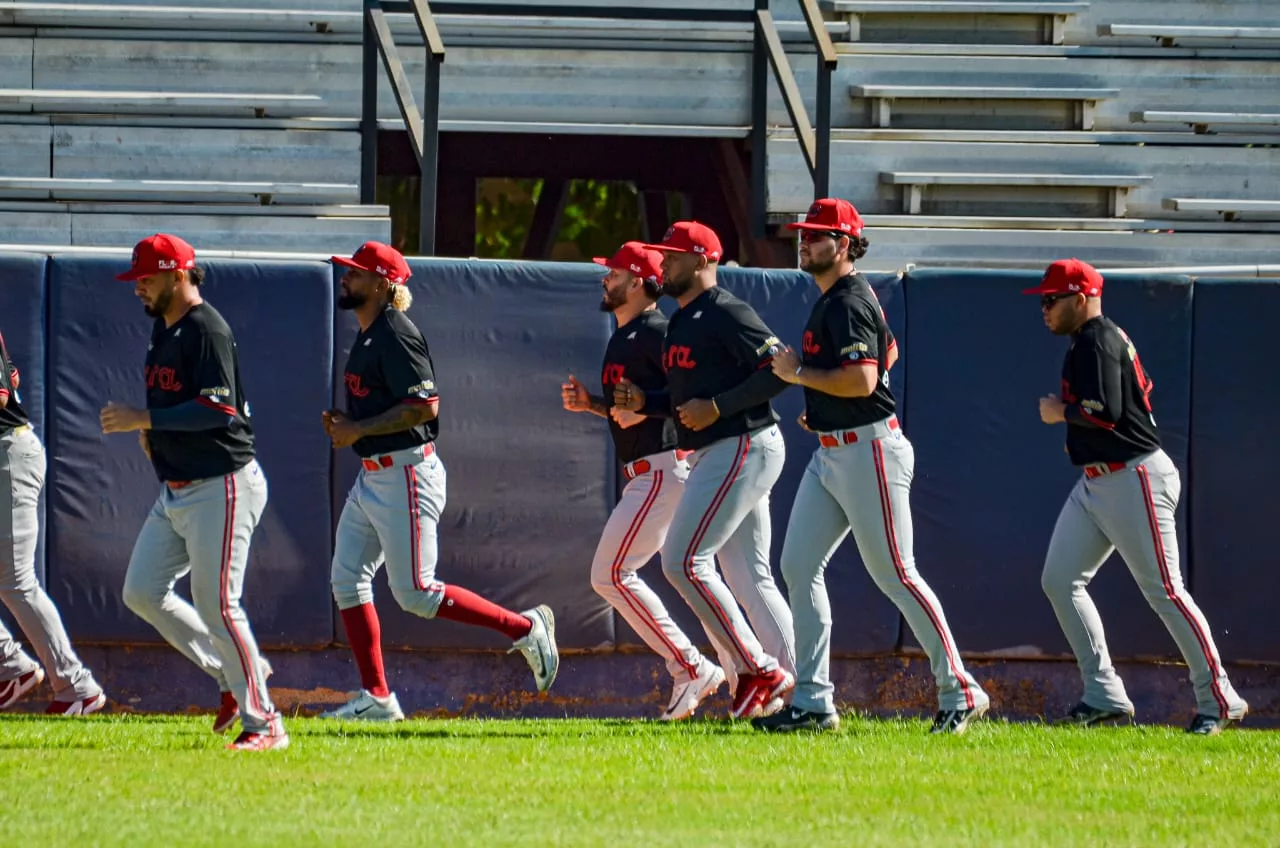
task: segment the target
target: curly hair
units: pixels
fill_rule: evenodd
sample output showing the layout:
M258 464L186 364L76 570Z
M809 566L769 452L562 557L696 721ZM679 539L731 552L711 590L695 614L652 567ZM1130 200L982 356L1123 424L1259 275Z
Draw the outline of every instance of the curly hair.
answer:
M864 236L849 236L849 258L855 262L865 256L869 247L869 240Z
M413 300L413 296L406 284L393 284L390 288L390 303L393 308L401 312L407 312L411 305Z
M205 269L198 267L193 267L187 271L189 281L195 286L198 287L203 284L205 277Z

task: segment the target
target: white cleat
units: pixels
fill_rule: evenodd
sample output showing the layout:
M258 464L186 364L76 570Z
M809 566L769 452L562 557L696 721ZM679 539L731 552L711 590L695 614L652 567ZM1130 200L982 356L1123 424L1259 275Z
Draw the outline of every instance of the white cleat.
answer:
M544 604L521 613L531 620L533 627L526 636L515 642L510 652L521 651L533 672L538 691L546 692L554 682L559 668L559 655L554 632L554 615L551 609Z
M45 678L45 673L42 667L37 667L13 679L0 683L0 709L4 709L15 703L24 695L39 685Z
M715 664L706 661L697 677L675 684L670 702L666 710L659 718L663 721L677 721L691 717L701 702L719 689L726 679L725 671Z
M383 698L375 697L367 690L362 689L356 697L337 709L323 713L318 717L326 719L351 720L385 722L403 721L405 717L394 692Z

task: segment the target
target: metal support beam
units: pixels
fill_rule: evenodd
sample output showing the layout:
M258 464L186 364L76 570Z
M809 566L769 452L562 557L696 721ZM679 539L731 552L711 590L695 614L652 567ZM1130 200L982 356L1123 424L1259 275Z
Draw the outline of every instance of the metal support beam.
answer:
M550 258L558 236L564 208L568 196L569 180L544 180L535 208L533 218L522 249L522 258L528 260L546 260Z
M750 232L754 238L763 238L767 235L768 173L767 151L768 141L769 60L765 26L772 23L768 16L768 0L755 0L755 19L751 80L751 187Z
M378 0L365 0L364 8L362 50L362 100L360 130L361 136L361 157L360 202L364 205L375 204L376 192L378 139L378 46L373 24L372 11L378 7Z
M421 180L420 191L419 253L423 256L434 256L436 252L438 177L438 167L440 140L440 87L443 55L443 50L437 55L432 53L427 56L425 72L424 116L422 134L422 148L419 160Z

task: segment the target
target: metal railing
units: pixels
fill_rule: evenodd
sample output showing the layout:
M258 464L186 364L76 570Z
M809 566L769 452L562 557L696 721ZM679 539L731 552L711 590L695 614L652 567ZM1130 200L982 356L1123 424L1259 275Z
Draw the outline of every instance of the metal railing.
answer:
M360 203L375 204L377 171L379 59L386 71L420 169L420 221L418 253L424 256L435 255L441 68L447 53L433 14L477 14L513 17L609 18L631 20L672 20L693 22L748 23L753 25L751 112L752 169L750 214L752 237L764 238L767 228L767 176L769 69L776 81L813 182L815 200L829 193L831 110L831 77L838 59L816 0L799 0L817 59L816 122L811 121L767 0L754 0L754 10L724 10L691 8L635 9L612 5L584 6L477 4L420 0L364 0L361 133L362 147ZM427 50L423 107L419 108L387 19L387 14L412 14Z

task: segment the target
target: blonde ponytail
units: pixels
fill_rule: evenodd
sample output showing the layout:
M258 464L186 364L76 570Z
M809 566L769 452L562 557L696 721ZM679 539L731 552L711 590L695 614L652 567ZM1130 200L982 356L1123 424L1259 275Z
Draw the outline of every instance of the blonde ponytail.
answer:
M392 286L391 306L398 311L402 312L407 312L413 302L413 297L407 286L402 284Z

